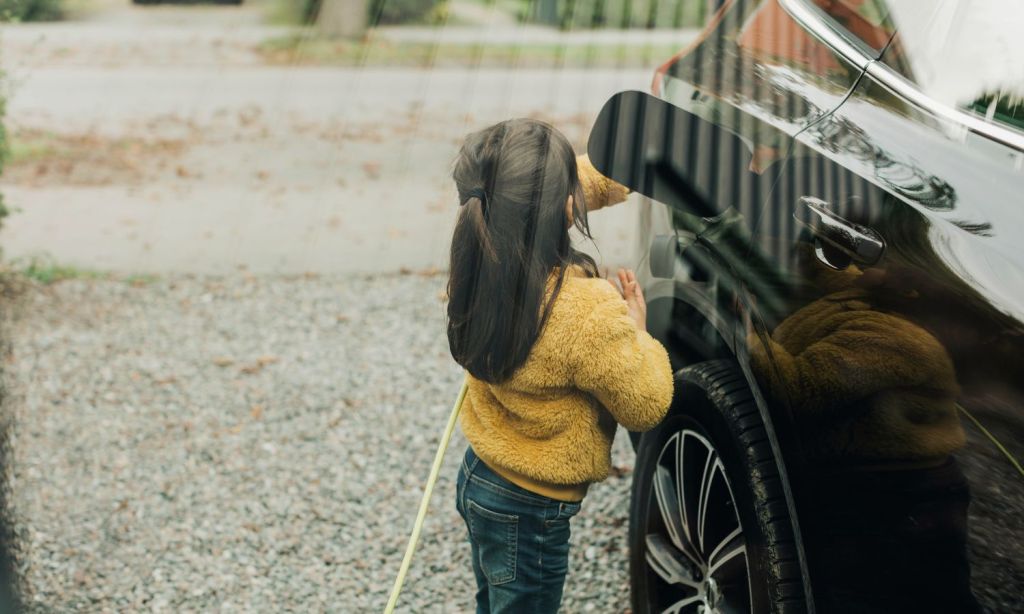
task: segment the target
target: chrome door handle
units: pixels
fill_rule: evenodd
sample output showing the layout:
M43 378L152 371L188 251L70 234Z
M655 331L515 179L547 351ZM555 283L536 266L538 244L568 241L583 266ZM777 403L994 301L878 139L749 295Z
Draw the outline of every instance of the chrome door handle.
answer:
M817 238L844 253L857 263L868 265L876 264L880 259L885 249L885 241L875 230L848 221L837 215L825 201L813 197L805 196L799 199L799 209L793 216L797 222L810 230Z

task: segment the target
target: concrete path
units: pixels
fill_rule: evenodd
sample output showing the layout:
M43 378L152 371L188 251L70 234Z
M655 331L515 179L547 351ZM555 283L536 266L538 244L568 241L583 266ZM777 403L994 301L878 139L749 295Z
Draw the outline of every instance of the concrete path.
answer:
M650 70L507 70L269 67L252 60L250 43L274 31L256 23L182 22L178 11L171 23L95 22L5 28L2 63L11 80L7 121L17 140L46 143L45 155L23 158L7 168L0 185L8 203L19 210L6 221L0 239L7 259L44 255L63 265L127 272L228 272L244 267L257 272L367 272L444 267L456 205L449 169L462 135L509 116L533 116L550 120L583 150L593 117L610 94L625 89L647 89ZM592 216L606 262L628 262L628 248L622 237L634 218L627 205Z

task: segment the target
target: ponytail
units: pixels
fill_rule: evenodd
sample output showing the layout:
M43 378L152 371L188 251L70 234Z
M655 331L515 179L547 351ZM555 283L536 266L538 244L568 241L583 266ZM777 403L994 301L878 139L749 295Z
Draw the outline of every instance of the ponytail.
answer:
M477 379L493 383L504 381L527 360L562 286L566 268L574 264L583 266L592 277L598 275L592 258L571 248L565 200L572 194L575 208L583 204L574 151L566 138L544 122L523 119L507 121L467 136L452 171L461 207L452 238L448 285L448 341L453 358ZM579 209L574 224L588 235L585 215ZM548 280L555 269L560 269L552 292L548 293Z
M497 253L494 246L487 223L487 196L482 188L474 188L468 191L466 199L461 200L460 204L465 210L461 215L467 216L469 223L480 246L480 251L492 262L497 260Z

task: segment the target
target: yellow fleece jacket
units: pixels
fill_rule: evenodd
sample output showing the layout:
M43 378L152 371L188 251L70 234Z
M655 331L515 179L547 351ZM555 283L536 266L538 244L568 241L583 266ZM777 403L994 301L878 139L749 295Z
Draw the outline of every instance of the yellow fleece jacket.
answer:
M587 211L592 211L622 202L626 199L629 194L628 188L602 175L591 163L587 154L577 156L577 168L578 176L584 196Z
M951 357L938 340L924 329L900 315L877 310L869 292L861 288L851 287L827 295L805 306L781 323L765 342L753 335L750 346L753 370L766 381L774 397L787 402L802 432L806 455L814 459L840 459L870 461L921 461L941 459L964 445L966 439L955 408L959 389Z
M666 349L645 331L639 330L627 313L626 301L604 278L588 278L583 269L575 266L569 268L548 320L525 363L500 385L493 385L468 376L468 390L461 414L461 427L477 455L495 471L527 489L561 498L558 493L585 493L586 484L607 478L610 468L610 450L617 423L633 431L645 431L657 425L665 417L673 396L673 375ZM548 292L553 288L557 269L548 280Z

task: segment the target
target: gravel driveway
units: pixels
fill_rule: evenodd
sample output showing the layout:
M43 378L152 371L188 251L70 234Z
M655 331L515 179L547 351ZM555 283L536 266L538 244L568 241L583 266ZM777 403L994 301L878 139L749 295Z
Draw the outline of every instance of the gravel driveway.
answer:
M228 277L168 277L138 285L116 280L74 280L30 291L13 330L13 358L7 368L18 422L14 440L14 497L28 599L36 611L378 611L382 608L397 569L439 435L461 379L446 349L441 275L415 274L368 277L256 277L242 273ZM593 488L574 527L572 559L563 610L611 612L628 609L626 526L632 452L621 431L613 458L623 474ZM473 587L464 528L453 506L454 477L465 439L456 434L401 602L403 612L459 612L471 610Z

